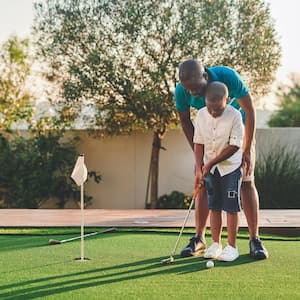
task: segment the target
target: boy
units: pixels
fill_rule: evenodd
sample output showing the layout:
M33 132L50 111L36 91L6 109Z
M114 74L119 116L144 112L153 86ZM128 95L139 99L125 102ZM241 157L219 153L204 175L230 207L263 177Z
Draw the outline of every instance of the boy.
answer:
M210 216L211 230L213 242L211 246L204 252L204 257L226 261L232 261L238 258L239 254L236 244L236 238L238 229L240 205L240 190L242 178L242 146L244 134L244 128L240 112L227 103L228 99L228 90L225 84L217 81L210 83L207 87L205 96L206 106L198 111L195 124L194 145L194 150L196 162L196 184L202 187L205 181ZM227 213L227 224L228 238L227 245L223 250L221 242L222 220L222 209Z

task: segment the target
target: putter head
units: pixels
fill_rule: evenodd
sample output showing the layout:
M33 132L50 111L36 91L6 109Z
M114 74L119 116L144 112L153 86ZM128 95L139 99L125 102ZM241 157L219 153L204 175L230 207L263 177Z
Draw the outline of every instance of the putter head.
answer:
M164 259L162 260L161 263L162 264L164 265L169 264L173 262L174 262L174 257L172 256L168 257L170 258Z
M49 242L50 246L51 245L61 244L61 241L52 239L50 239Z

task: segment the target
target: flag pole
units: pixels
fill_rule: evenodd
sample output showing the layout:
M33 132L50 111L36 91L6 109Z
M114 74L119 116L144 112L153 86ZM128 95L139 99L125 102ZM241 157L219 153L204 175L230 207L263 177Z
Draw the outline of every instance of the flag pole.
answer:
M81 187L81 261L82 261L86 260L84 258L84 185L82 182Z
M71 175L71 177L80 188L80 200L81 220L81 233L80 238L81 242L80 247L80 258L76 258L76 260L83 261L90 260L84 257L84 183L87 179L88 173L84 160L84 154L81 154L77 159L75 166Z

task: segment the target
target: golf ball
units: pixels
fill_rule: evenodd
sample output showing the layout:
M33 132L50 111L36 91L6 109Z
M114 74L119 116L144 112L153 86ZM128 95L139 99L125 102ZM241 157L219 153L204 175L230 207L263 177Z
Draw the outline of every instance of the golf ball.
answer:
M214 262L212 260L209 260L208 262L207 260L206 267L209 269L214 267Z

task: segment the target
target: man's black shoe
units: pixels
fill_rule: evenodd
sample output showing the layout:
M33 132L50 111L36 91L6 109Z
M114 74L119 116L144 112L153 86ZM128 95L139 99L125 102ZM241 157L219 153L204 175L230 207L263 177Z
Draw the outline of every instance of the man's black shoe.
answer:
M186 247L182 249L181 253L181 257L184 257L195 256L206 250L206 246L205 244L199 236L195 236L191 238L189 243Z
M263 245L260 239L258 238L252 238L249 243L250 251L250 256L255 259L259 260L260 259L265 259L269 257L268 251L266 249Z

